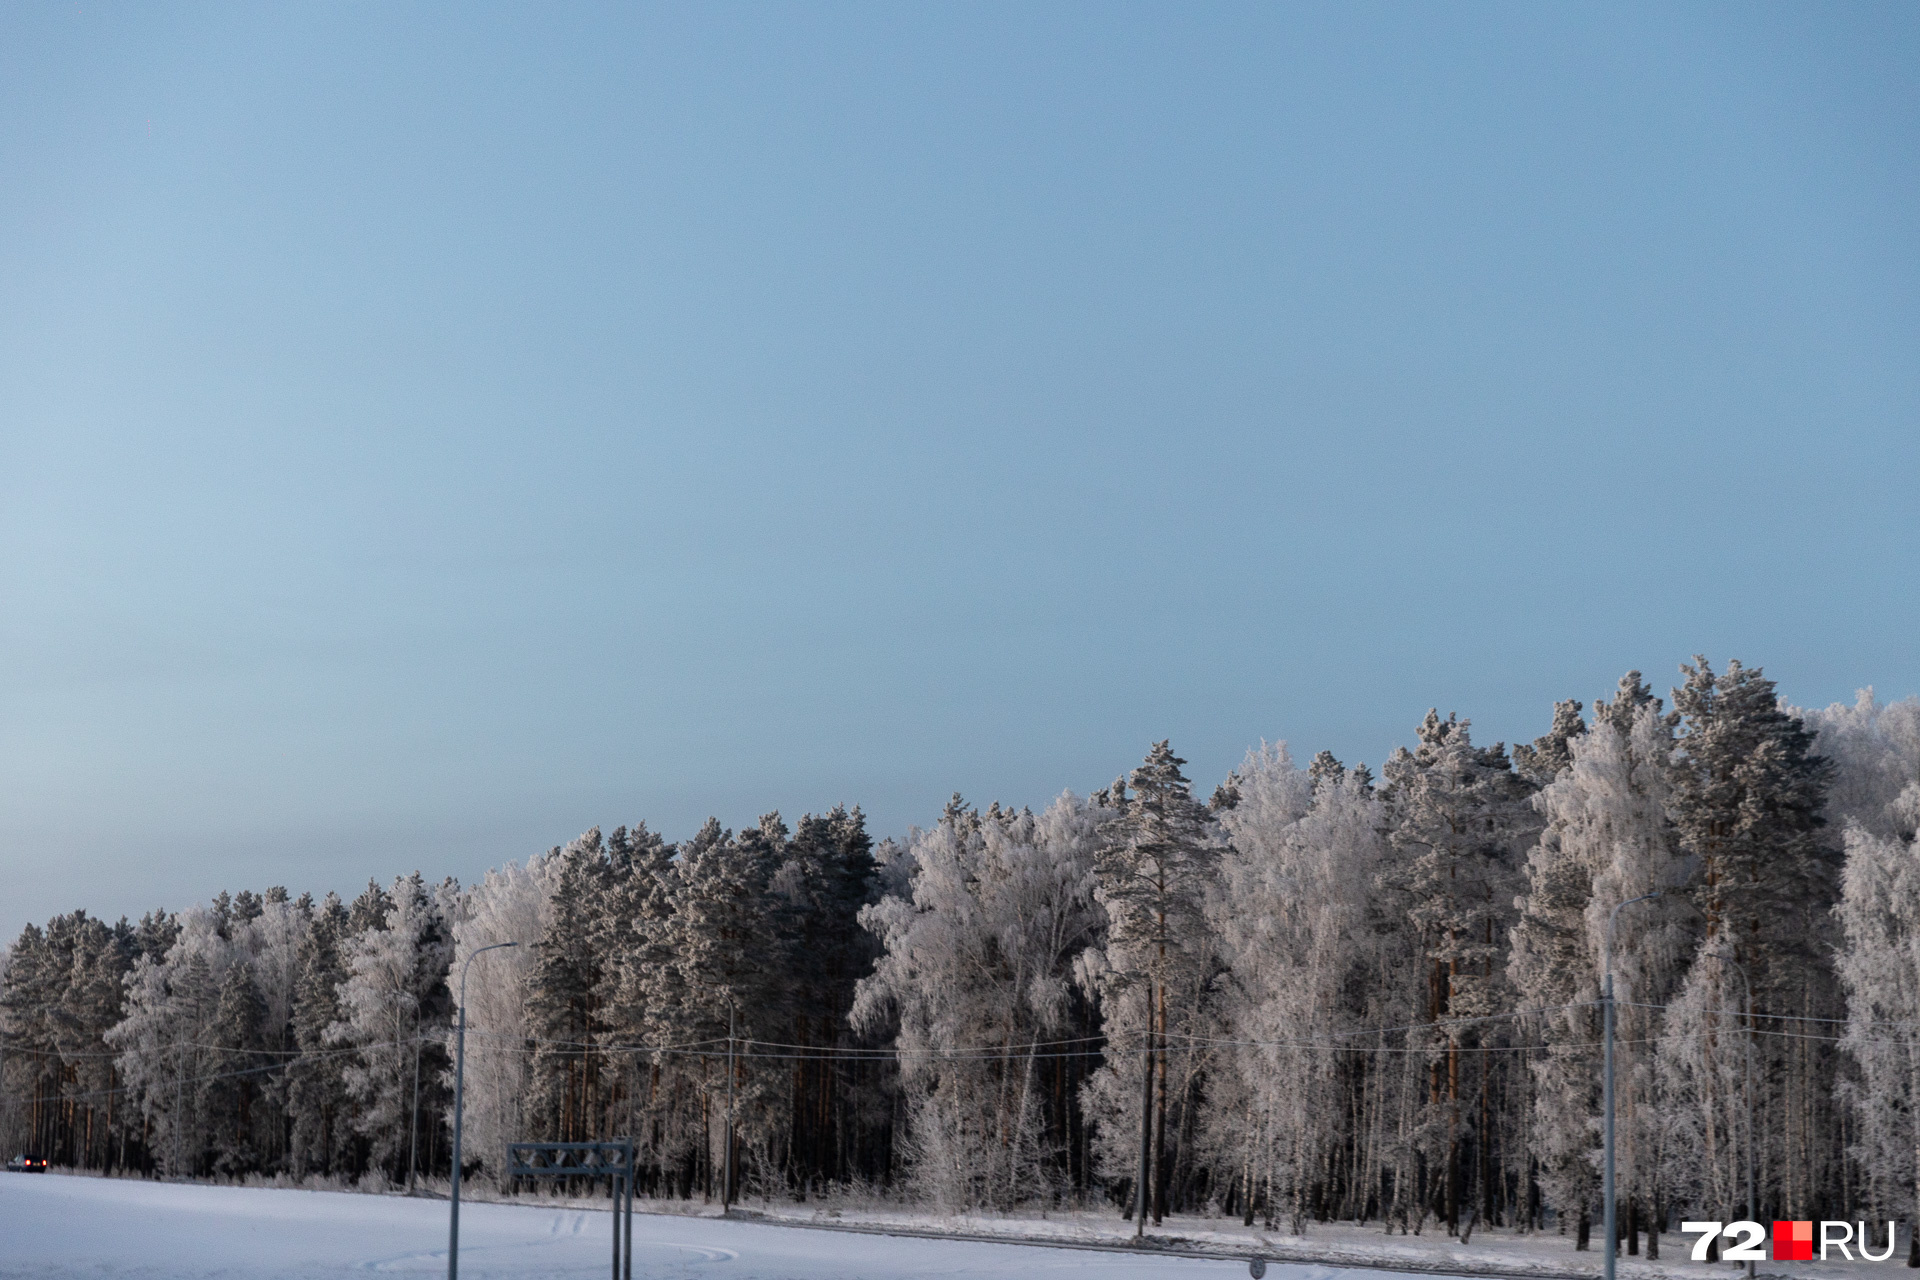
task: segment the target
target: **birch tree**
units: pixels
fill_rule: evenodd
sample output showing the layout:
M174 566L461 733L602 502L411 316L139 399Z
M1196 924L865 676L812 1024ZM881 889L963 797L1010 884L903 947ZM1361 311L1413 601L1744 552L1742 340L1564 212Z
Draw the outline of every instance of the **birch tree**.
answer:
M1690 870L1667 815L1674 722L1635 671L1627 673L1613 701L1597 701L1592 729L1567 737L1566 763L1532 800L1547 824L1529 855L1509 971L1522 1007L1540 1009L1536 1025L1550 1049L1530 1062L1534 1085L1533 1141L1550 1201L1581 1218L1576 1247L1586 1248L1589 1209L1597 1201L1599 993L1606 927L1613 907L1634 897L1683 888ZM1617 1158L1631 1252L1637 1252L1640 1219L1657 1224L1665 1211L1657 1184L1661 1127L1655 1114L1649 1046L1661 1026L1657 1007L1668 1000L1691 953L1690 921L1683 902L1665 896L1619 916L1614 949L1619 1036L1616 1073L1620 1139Z
M417 1093L427 1116L438 1110L437 1085L446 1062L439 1051L449 1010L446 982L452 955L452 939L447 915L455 894L454 886L429 887L418 873L393 881L384 927L370 927L348 941L344 949L346 976L338 991L342 1017L327 1029L329 1043L355 1050L342 1078L355 1104L354 1126L370 1145L370 1159L396 1181L407 1176L407 1160L425 1136L414 1129Z
M1392 1088L1392 1070L1376 1071L1366 1040L1348 1037L1358 1027L1405 1022L1405 1009L1390 1011L1376 1001L1399 988L1393 973L1414 956L1391 957L1389 939L1396 933L1378 912L1374 884L1388 856L1385 813L1363 770L1348 771L1324 752L1310 771L1295 769L1283 743L1252 751L1223 790L1219 819L1229 841L1207 910L1225 971L1218 1003L1226 1047L1211 1096L1210 1136L1223 1194L1249 1225L1262 1204L1270 1219L1282 1205L1297 1235L1315 1198L1326 1208L1330 1181L1347 1189L1337 1208L1358 1217L1390 1183L1383 1092Z
M853 1014L856 1025L871 1032L893 1030L908 1107L907 1166L910 1186L927 1201L951 1212L1048 1200L1067 1190L1072 1171L1073 1124L1066 1110L1075 1084L1067 1064L1078 1062L1068 1033L1084 1032L1088 1022L1072 983L1073 960L1097 937L1105 916L1094 899L1093 867L1103 812L1065 792L1040 815L991 807L984 816L955 796L935 828L911 832L903 855L912 868L907 897L889 897L862 910L861 921L883 947L873 974L859 983Z
M195 906L180 914L178 935L163 957L142 957L128 976L126 1015L105 1037L120 1055L116 1060L120 1076L137 1100L160 1166L173 1176L196 1176L209 1168L206 1085L225 1060L213 1040L219 998L229 967L243 962L225 932L226 922L215 908Z
M1859 1069L1860 1081L1854 1092L1859 1165L1868 1173L1867 1197L1873 1217L1901 1217L1920 1223L1920 845L1916 845L1916 829L1920 829L1920 780L1910 781L1884 816L1891 830L1881 835L1856 822L1849 826L1845 839L1847 858L1838 915L1845 937L1838 968L1849 999L1843 1046ZM1920 1266L1920 1232L1910 1242L1909 1266Z
M550 853L490 871L463 896L453 927L453 952L447 975L449 1000L456 1000L462 970L468 976L463 1152L498 1179L507 1142L533 1139L525 1107L532 1073L530 1040L536 1032L530 1009L530 990L538 956L528 942L545 936L551 922L553 894L559 880L559 863ZM480 948L517 941L518 947L493 951L468 970L465 962ZM451 1056L455 1049L450 1030L443 1051Z

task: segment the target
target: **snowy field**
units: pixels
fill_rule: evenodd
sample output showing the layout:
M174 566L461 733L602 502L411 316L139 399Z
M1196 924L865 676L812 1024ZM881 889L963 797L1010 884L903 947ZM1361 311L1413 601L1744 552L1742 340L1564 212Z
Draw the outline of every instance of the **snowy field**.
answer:
M0 1276L64 1280L69 1277L230 1278L443 1275L448 1207L444 1202L332 1192L213 1187L80 1177L0 1175ZM1129 1256L1108 1252L874 1235L635 1213L634 1276L726 1280L878 1280L885 1277L1000 1278L1031 1276L1076 1280L1108 1275L1128 1280L1221 1280L1247 1274L1244 1262ZM610 1218L605 1211L462 1203L462 1277L589 1277L609 1274ZM1274 1267L1267 1273L1281 1280L1334 1280L1341 1273L1321 1267Z
M1522 1233L1504 1229L1479 1229L1465 1245L1444 1235L1431 1221L1423 1235L1386 1234L1378 1224L1313 1223L1305 1236L1244 1226L1232 1217L1175 1215L1152 1233L1178 1248L1242 1257L1256 1254L1309 1265L1285 1267L1269 1262L1269 1276L1367 1276L1380 1280L1393 1271L1564 1280L1599 1280L1604 1266L1598 1247L1576 1252L1571 1239L1552 1230ZM815 1209L795 1204L755 1210L780 1221L1114 1246L1127 1243L1134 1228L1112 1212L1005 1215L936 1215L884 1208ZM1745 1267L1738 1263L1707 1264L1690 1261L1694 1236L1669 1233L1664 1236L1662 1260L1622 1255L1616 1268L1620 1280L1744 1280ZM1858 1280L1860 1263L1843 1260L1837 1253L1831 1262L1764 1262L1758 1269L1763 1280ZM1893 1258L1877 1265L1904 1268L1908 1235L1902 1225Z
M1414 1269L1441 1277L1494 1274L1598 1280L1598 1252L1574 1253L1563 1236L1480 1232L1469 1247L1433 1234L1410 1238L1347 1225L1318 1224L1306 1238L1272 1235L1222 1219L1170 1219L1159 1233L1172 1244L1229 1255L1220 1260L936 1237L943 1233L1068 1241L1090 1246L1123 1244L1132 1229L1111 1214L998 1217L937 1216L900 1211L777 1207L761 1221L700 1216L699 1207L676 1201L681 1212L634 1213L634 1276L745 1280L878 1280L883 1277L1008 1278L1028 1275L1066 1280L1221 1280L1246 1274L1245 1259L1256 1252L1301 1260L1267 1265L1272 1280L1386 1280ZM80 1176L0 1174L0 1277L301 1278L377 1274L435 1276L445 1272L446 1201L344 1192L202 1186ZM462 1275L470 1278L605 1276L610 1264L610 1219L604 1207L466 1202L462 1208ZM1621 1258L1621 1280L1739 1280L1743 1267L1688 1262L1689 1237L1668 1236L1666 1259ZM1859 1271L1837 1259L1831 1263L1762 1264L1762 1275L1800 1280L1851 1280ZM1899 1248L1887 1266L1899 1266L1906 1257L1904 1230Z

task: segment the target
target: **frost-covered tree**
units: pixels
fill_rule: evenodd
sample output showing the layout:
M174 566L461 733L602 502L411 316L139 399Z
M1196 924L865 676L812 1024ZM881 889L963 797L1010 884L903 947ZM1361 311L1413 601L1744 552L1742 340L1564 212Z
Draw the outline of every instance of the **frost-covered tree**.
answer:
M603 984L608 966L606 917L609 907L614 874L598 827L548 855L555 868L555 880L542 935L534 942L535 960L528 990L534 1045L530 1101L538 1131L556 1141L591 1141L607 1138L605 1095L615 1076L598 1041L607 1026L601 1007Z
M1512 752L1514 770L1537 786L1544 786L1552 782L1572 765L1572 750L1575 740L1586 732L1587 726L1581 714L1583 705L1575 699L1556 703L1553 721L1548 733L1531 744L1517 744Z
M1513 928L1509 975L1523 1007L1540 1010L1535 1026L1549 1049L1530 1061L1534 1091L1532 1144L1549 1201L1581 1219L1578 1247L1585 1248L1589 1210L1597 1203L1599 993L1604 935L1612 908L1630 898L1682 888L1690 871L1667 815L1674 722L1635 671L1627 673L1614 700L1597 702L1592 730L1567 736L1566 761L1532 801L1547 825L1528 856L1520 919ZM1660 1025L1657 1006L1665 1004L1691 954L1688 912L1677 899L1663 897L1619 916L1614 957L1620 1047L1617 1058L1618 1168L1630 1249L1637 1253L1639 1222L1659 1223L1665 1210L1657 1186L1661 1129L1654 1110L1650 1046Z
M1450 1232L1458 1232L1463 1203L1490 1220L1501 1185L1494 1171L1499 1142L1496 1108L1506 1066L1492 1050L1504 1031L1484 1019L1508 1009L1507 950L1523 851L1539 828L1527 802L1532 786L1513 771L1503 745L1477 748L1471 740L1468 722L1430 710L1419 730L1419 747L1396 750L1382 770L1395 820L1390 840L1398 858L1387 879L1403 899L1423 942L1426 1019L1435 1028L1420 1143L1433 1174L1428 1187Z
M1093 866L1103 812L1065 792L1040 815L991 807L984 816L955 796L934 829L913 831L901 856L912 870L906 896L890 896L864 909L860 918L884 948L873 974L860 983L853 1019L868 1031L894 1030L908 1112L907 1162L911 1188L930 1203L952 1212L1048 1200L1069 1189L1074 1173L1072 1098L1085 1058L1070 1052L1087 1027L1086 1009L1072 985L1073 960L1097 936L1105 916L1094 900Z
M1843 891L1837 913L1845 935L1838 968L1849 997L1844 1046L1861 1074L1854 1094L1859 1164L1868 1176L1867 1197L1874 1217L1888 1216L1920 1221L1920 842L1920 778L1909 782L1884 815L1892 830L1882 835L1857 822L1848 827ZM1920 1267L1920 1234L1915 1234L1908 1265Z
M345 1164L346 1146L352 1132L344 1076L346 1054L327 1039L327 1029L342 1017L337 989L347 976L341 950L350 914L337 895L329 893L313 911L298 948L290 1017L293 1054L284 1074L290 1123L290 1170L297 1176L339 1173Z
M611 1103L617 1113L614 1123L621 1132L631 1134L650 1159L658 1156L663 1125L659 1062L640 1048L648 1042L650 1013L657 999L674 985L669 977L671 958L668 921L673 909L674 858L679 850L641 822L631 828L617 827L608 842L612 877L607 910L601 921L606 959L601 982L600 1005L610 1039L620 1047L616 1058L620 1075L617 1092ZM647 1179L657 1186L661 1170L656 1162Z
M547 935L560 868L559 859L547 854L490 871L464 895L453 929L454 949L448 979L453 996L466 960L481 948L514 941L521 946L492 951L467 971L467 1033L465 1066L463 1154L499 1179L506 1142L534 1139L527 1123L526 1103L531 1075L529 1043L535 1032L530 1009L530 988L538 956L528 943ZM449 1036L443 1050L450 1055L454 1047Z
M1841 830L1855 824L1871 835L1892 836L1902 828L1896 807L1904 791L1920 777L1920 698L1910 697L1890 703L1877 702L1872 687L1861 689L1854 704L1834 704L1824 709L1791 711L1816 735L1814 750L1834 766L1826 803L1829 821Z
M1429 714L1416 749L1394 754L1379 785L1323 751L1302 771L1280 747L1261 747L1199 804L1168 743L1113 787L1033 813L953 804L935 827L874 849L853 807L726 832L716 820L678 847L639 824L494 873L469 894L404 878L345 902L239 890L181 914L110 926L79 911L27 929L0 957L0 1137L91 1168L115 1162L176 1175L396 1176L412 1165L445 1171L451 966L494 941L529 943L474 966L467 1047L468 1147L487 1166L509 1138L635 1136L653 1194L812 1194L826 1184L903 1175L906 1194L957 1208L1044 1205L1100 1193L1131 1205L1143 1164L1149 1213L1209 1209L1299 1228L1335 1216L1418 1232L1436 1213L1452 1228L1578 1220L1594 1199L1597 1100L1593 1002L1607 912L1653 887L1667 896L1622 915L1614 953L1620 1009L1620 1165L1629 1250L1640 1222L1741 1204L1746 1151L1756 1156L1762 1215L1813 1216L1864 1197L1888 1216L1920 1211L1920 1047L1913 838L1920 821L1920 701L1792 711L1757 671L1699 663L1676 696L1678 726L1634 675L1584 723L1579 702L1558 703L1548 732L1511 753L1474 746L1464 722ZM1741 972L1752 974L1758 1019L1743 1018ZM1752 1044L1758 1070L1750 1096L1740 1069Z
M1835 764L1829 811L1844 827L1845 866L1837 915L1843 934L1836 962L1847 996L1848 1019L1843 1046L1855 1069L1840 1088L1851 1103L1855 1165L1866 1184L1863 1190L1873 1216L1920 1218L1920 1064L1920 912L1920 869L1914 835L1920 824L1920 700L1910 698L1884 705L1865 688L1854 703L1800 714L1817 735L1816 749ZM1909 1251L1909 1265L1920 1266L1920 1242Z
M1415 957L1394 947L1407 933L1381 914L1373 885L1387 857L1386 815L1363 770L1348 771L1324 751L1307 771L1295 769L1283 743L1254 750L1232 776L1231 799L1218 813L1229 842L1207 910L1225 971L1217 1005L1225 1043L1209 1098L1208 1135L1222 1201L1233 1205L1249 1225L1262 1206L1270 1220L1283 1211L1298 1234L1316 1201L1325 1208L1339 1187L1338 1208L1356 1217L1365 1207L1394 1182L1390 1099L1396 1080L1390 1062L1376 1061L1366 1040L1349 1036L1358 1027L1405 1024L1411 1009L1391 1002L1403 988L1398 976Z
M230 914L206 907L194 907L181 914L178 935L163 957L142 956L128 976L126 1015L105 1037L117 1052L119 1074L140 1106L150 1144L163 1168L174 1176L192 1176L209 1171L208 1083L223 1070L227 1056L215 1040L220 994L230 968L245 958L225 933Z
M343 949L346 977L338 989L342 1017L327 1029L329 1043L355 1050L342 1078L355 1105L354 1126L369 1143L371 1161L397 1180L408 1176L410 1155L427 1151L435 1127L414 1122L438 1110L437 1086L445 1064L441 1050L449 1009L446 981L452 956L450 914L458 890L450 883L429 887L417 872L392 882L383 927L370 927L346 940Z
M68 1160L78 1165L111 1165L115 1146L123 1147L127 1115L105 1033L119 1021L125 1004L124 978L138 952L132 929L124 919L112 927L79 912L50 922L49 938L58 950L63 943L71 949L65 985L57 1007L46 1011L65 1072L63 1086L69 1105L62 1109L68 1132L56 1135L47 1149L65 1148Z
M1747 1142L1755 1145L1763 1201L1779 1217L1809 1217L1831 1201L1844 1173L1821 1134L1837 1126L1833 1045L1802 1019L1827 1017L1842 1001L1832 963L1840 857L1825 829L1823 805L1832 766L1813 752L1813 734L1780 703L1772 681L1734 661L1718 675L1703 658L1683 668L1687 683L1674 691L1674 705L1685 721L1676 752L1670 810L1682 848L1700 861L1691 896L1699 915L1699 944L1668 1016L1661 1058L1677 1140L1669 1140L1669 1182L1696 1205L1732 1205ZM1758 1038L1757 1098L1746 1097L1743 1069L1750 1039ZM1751 980L1758 1027L1741 1026L1741 968Z
M872 970L874 939L859 926L859 913L872 900L876 868L862 812L839 807L824 815L803 815L771 881L784 951L791 959L785 998L796 1055L788 1108L792 1129L786 1140L787 1156L797 1182L842 1182L849 1174L869 1127L858 1118L855 1091L880 1083L871 1066L850 1061L846 1052L857 1047L850 1020L857 982Z
M123 919L112 927L81 910L51 919L44 928L29 925L10 949L5 979L0 979L0 1086L9 1139L66 1163L100 1166L120 1157L126 1144L128 1118L120 1097L111 1051L102 1037L120 1019L124 997L122 978L140 950L137 931Z
M262 1144L256 1129L260 1119L263 1077L274 1065L265 1055L266 1005L245 963L231 964L221 982L211 1028L212 1076L204 1085L212 1172L229 1176L253 1171L258 1167Z
M1114 812L1102 823L1103 846L1095 863L1096 897L1109 919L1104 945L1089 949L1083 960L1083 981L1100 995L1103 1031L1110 1046L1108 1063L1086 1086L1087 1110L1099 1120L1098 1140L1106 1169L1118 1176L1138 1170L1140 1146L1149 1145L1150 1208L1156 1224L1171 1209L1174 1189L1190 1166L1206 1052L1210 996L1219 968L1205 909L1224 842L1213 815L1194 799L1180 759L1165 740L1155 744L1142 764L1103 798ZM1171 1148L1167 1131L1170 1111L1175 1125ZM1151 1062L1151 1082L1142 1074ZM1141 1125L1151 1125L1143 1141Z
M235 1121L239 1131L246 1133L247 1152L230 1157L230 1163L243 1162L250 1168L279 1171L289 1166L290 1130L288 1060L298 1054L292 1014L298 984L300 950L313 910L310 896L292 902L285 887L275 887L248 903L244 919L237 913L229 928L231 938L244 957L248 986L259 1003L254 1041L247 1056L253 1058L244 1077L236 1077L248 1090L233 1103L243 1115Z
M711 820L683 849L670 884L671 909L666 922L668 971L650 995L647 1023L659 1077L652 1104L659 1159L679 1162L682 1187L729 1198L737 1189L720 1186L729 1128L735 1144L733 1168L741 1171L743 1154L751 1155L763 1179L779 1168L774 1146L787 1128L784 1047L789 1012L784 1006L786 956L777 928L771 880L783 856L789 831L776 813L736 836ZM766 1047L764 1056L751 1052L755 1043Z

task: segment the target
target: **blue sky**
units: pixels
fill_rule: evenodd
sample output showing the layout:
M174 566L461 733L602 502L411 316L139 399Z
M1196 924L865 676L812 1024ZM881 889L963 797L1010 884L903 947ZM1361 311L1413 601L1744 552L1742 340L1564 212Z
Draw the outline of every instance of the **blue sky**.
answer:
M1920 15L1910 6L443 5L105 6L86 1L0 8L0 876L0 931L80 905L108 916L276 883L324 891L416 869L466 878L599 825L646 819L666 833L859 802L881 835L933 820L949 792L1019 804L1104 784L1168 735L1207 788L1263 737L1377 763L1431 705L1472 717L1483 740L1541 733L1555 698L1604 695L1630 666L1664 687L1693 652L1763 664L1797 703L1920 692L1920 271Z

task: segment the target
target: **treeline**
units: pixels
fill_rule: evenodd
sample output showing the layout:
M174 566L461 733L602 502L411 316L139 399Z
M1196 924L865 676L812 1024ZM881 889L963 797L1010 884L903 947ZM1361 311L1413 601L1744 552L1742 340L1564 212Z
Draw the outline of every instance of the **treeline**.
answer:
M346 903L269 891L110 927L79 913L24 931L0 976L0 1121L6 1139L70 1164L177 1174L446 1174L452 1005L468 958L495 941L529 943L478 957L468 974L467 1151L475 1169L496 1172L507 1140L635 1137L653 1195L792 1196L861 1183L946 1209L1102 1203L1127 1213L1220 1212L1295 1228L1337 1217L1404 1231L1561 1227L1583 1248L1598 1209L1600 969L1610 925L1617 1000L1620 1223L1630 1253L1682 1216L1743 1216L1751 1163L1759 1218L1920 1217L1920 858L1920 702L1789 709L1759 670L1695 661L1669 705L1632 672L1608 700L1560 703L1545 735L1512 749L1474 744L1467 722L1432 713L1378 771L1263 745L1202 802L1167 742L1112 786L1031 812L952 801L933 826L873 848L858 809L665 842L643 823L585 837L465 888L407 877Z
M882 1060L848 1056L878 1047L855 1036L846 1016L875 949L857 918L874 893L875 863L861 814L838 809L788 830L776 814L735 835L712 822L678 848L638 825L603 838L597 830L522 867L508 866L469 890L412 876L369 887L351 904L271 889L110 928L80 912L26 930L10 950L0 992L6 1138L70 1165L190 1176L288 1173L400 1182L449 1172L454 963L495 940L527 944L488 956L470 988L466 1140L480 1166L497 1170L506 1141L522 1137L574 1141L644 1133L654 1194L714 1194L728 1043L779 1045L778 1063L737 1053L734 1087L739 1166L752 1180L799 1188L885 1174L891 1162ZM683 1052L639 1052L643 1044L682 1046Z

